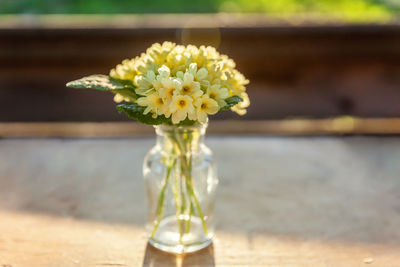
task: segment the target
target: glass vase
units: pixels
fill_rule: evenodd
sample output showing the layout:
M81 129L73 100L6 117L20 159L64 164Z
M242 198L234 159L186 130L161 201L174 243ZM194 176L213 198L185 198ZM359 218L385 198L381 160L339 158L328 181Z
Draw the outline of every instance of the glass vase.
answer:
M148 204L148 220L146 226L150 244L161 250L179 254L197 251L207 246L211 243L214 231L213 217L215 204L215 195L218 182L215 165L213 161L211 150L204 143L204 136L208 124L199 124L201 125L180 127L174 126L155 126L157 137L156 144L145 157L143 168Z

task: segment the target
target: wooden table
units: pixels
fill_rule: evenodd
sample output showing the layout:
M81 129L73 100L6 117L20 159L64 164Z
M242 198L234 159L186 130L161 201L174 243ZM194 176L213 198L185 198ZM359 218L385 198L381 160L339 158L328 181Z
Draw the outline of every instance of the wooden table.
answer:
M217 235L213 245L197 253L179 257L157 251L147 244L144 228L146 214L144 188L141 172L142 159L154 142L154 138L110 139L4 139L0 141L0 267L84 266L295 266L400 266L400 138L346 137L232 137L212 136L206 142L214 150L219 169L220 180L217 204Z

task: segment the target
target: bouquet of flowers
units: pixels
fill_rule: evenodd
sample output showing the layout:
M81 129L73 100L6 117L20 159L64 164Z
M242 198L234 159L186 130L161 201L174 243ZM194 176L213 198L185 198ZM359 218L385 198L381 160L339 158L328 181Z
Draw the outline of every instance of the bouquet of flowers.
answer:
M249 82L240 72L236 70L234 61L226 56L217 52L215 48L202 46L198 48L192 45L184 46L168 42L154 44L138 57L131 59L127 59L110 71L110 75L93 75L67 83L67 87L76 88L88 88L115 93L114 99L116 103L126 102L117 106L118 112L124 112L131 118L143 123L153 125L165 124L169 125L186 126L198 123L205 123L208 115L215 115L218 111L231 109L241 115L245 114L250 102L244 86Z
M206 196L200 194L204 192L212 193L212 184L207 184L214 180L209 177L213 173L207 163L203 164L206 181L206 190L199 189L201 181L196 181L192 171L195 167L194 158L201 153L208 155L203 146L194 153L193 149L201 142L199 137L203 134L196 125L207 125L208 115L212 115L221 110L231 110L241 115L245 114L250 102L245 87L249 82L240 72L236 70L234 61L227 56L217 52L215 48L202 46L198 48L192 45L185 46L168 42L154 44L138 57L131 59L127 59L110 71L109 75L92 75L67 83L68 88L88 88L115 93L114 101L118 103L117 110L125 113L131 118L145 124L154 125L161 125L169 128L162 130L166 138L161 147L152 150L145 161L144 174L151 178L162 176L155 182L149 183L148 194L158 196L149 200L151 208L150 214L149 231L150 241L158 247L167 251L182 252L185 245L188 251L192 251L197 249L204 238L211 240L210 233L207 226L211 217L203 209L201 202L205 203ZM178 237L174 241L164 240L160 229L164 218L164 212L167 201L165 199L169 194L174 198L176 218L174 223ZM196 238L189 234L191 230L192 217L196 217L201 226L203 239ZM157 170L152 171L151 166L157 166L156 160L160 165ZM174 245L180 246L182 250L175 250ZM206 204L207 208L211 209L211 204ZM166 190L171 187L171 194ZM190 249L193 244L198 247ZM172 229L170 225L164 229Z

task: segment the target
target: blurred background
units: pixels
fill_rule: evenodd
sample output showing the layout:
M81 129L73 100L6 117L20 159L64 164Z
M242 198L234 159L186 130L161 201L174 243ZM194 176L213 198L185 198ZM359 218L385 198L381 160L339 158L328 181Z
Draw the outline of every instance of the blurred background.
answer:
M223 112L212 119L224 125L214 131L230 131L283 134L400 134L400 29L399 24L400 0L252 0L194 0L190 1L176 0L135 1L131 0L0 0L0 136L42 133L61 126L56 132L61 135L67 122L76 127L81 122L107 122L126 127L127 117L117 113L111 94L91 91L82 91L65 88L65 82L96 73L106 73L125 58L131 58L139 54L154 42L172 41L183 44L212 45L235 60L238 68L250 81L248 92L252 103L246 116L241 117L230 112ZM119 135L117 126L114 134Z
M400 4L398 0L303 0L277 0L273 1L259 0L248 1L244 0L195 0L191 1L177 0L169 0L165 1L161 0L145 1L123 0L116 1L108 0L61 0L57 1L45 0L1 0L2 6L0 13L5 14L128 14L165 13L216 13L220 12L237 13L263 13L275 17L285 17L289 18L293 16L320 16L327 20L326 15L331 19L339 19L347 21L369 21L373 22L382 21L386 21L394 18L400 9Z

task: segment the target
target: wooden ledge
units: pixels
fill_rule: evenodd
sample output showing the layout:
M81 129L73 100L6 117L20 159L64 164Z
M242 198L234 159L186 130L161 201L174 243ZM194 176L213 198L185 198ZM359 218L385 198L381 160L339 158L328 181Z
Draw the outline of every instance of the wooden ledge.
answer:
M211 121L208 131L209 134L257 135L326 135L349 134L384 135L395 135L400 134L400 118L375 118L361 119L350 117L339 117L331 119L290 119L284 120L240 121L229 120L221 121ZM105 138L153 135L154 131L152 127L133 122L13 122L9 123L0 123L0 137L68 137Z

